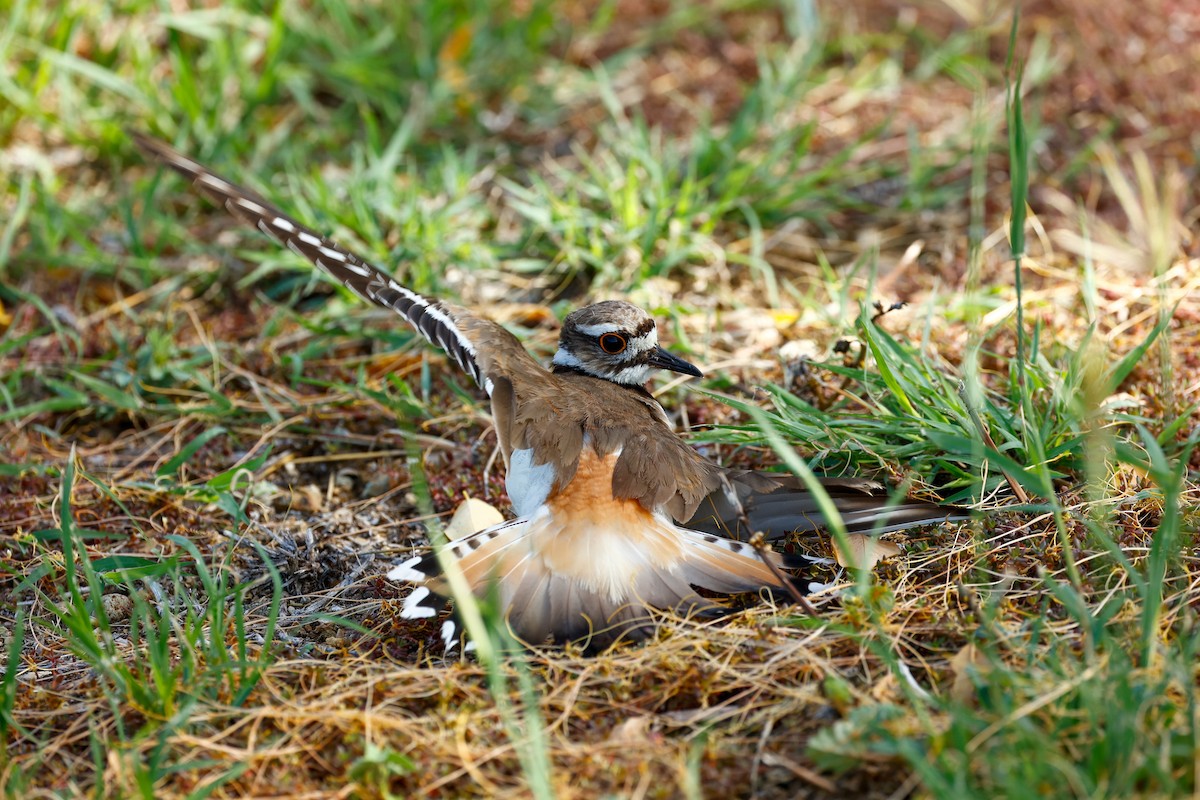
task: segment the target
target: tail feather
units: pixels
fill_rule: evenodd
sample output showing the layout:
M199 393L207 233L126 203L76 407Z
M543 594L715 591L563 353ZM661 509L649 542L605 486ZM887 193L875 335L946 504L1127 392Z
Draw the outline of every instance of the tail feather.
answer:
M693 590L685 572L668 572L657 570L647 570L638 577L631 594L647 606L665 609L680 609L692 606L709 604Z
M512 591L506 608L508 624L523 640L533 643L540 643L553 635L555 626L553 617L557 598L562 594L565 582L548 572L534 569L524 569L516 588ZM561 598L556 605L563 606ZM502 596L507 593L501 588Z
M690 614L712 612L724 608L697 593L696 588L726 594L766 591L781 593L791 580L778 571L780 567L807 563L806 559L766 553L772 567L748 544L678 527L667 521L647 516L646 529L633 532L574 525L545 513L502 524L446 545L446 553L455 560L473 594L482 597L494 591L509 626L518 639L530 644L584 640L593 650L622 638L643 639L653 631L653 608ZM404 604L401 616L417 620L439 614L449 590L435 555L413 557L394 568L388 577L417 585ZM450 620L443 634L452 648L459 628ZM796 580L793 584L807 589L807 581Z
M559 592L560 612L557 634L563 641L588 642L608 625L601 609L597 606L594 593L588 592L575 582L567 580Z
M704 534L691 531L682 531L689 545L688 557L685 563L685 576L688 582L711 591L726 593L738 593L758 590L765 587L782 587L777 576L778 569L773 569L764 561L764 557L771 560L777 568L782 565L778 555L773 552L764 552L762 557L748 544L727 539L711 534Z

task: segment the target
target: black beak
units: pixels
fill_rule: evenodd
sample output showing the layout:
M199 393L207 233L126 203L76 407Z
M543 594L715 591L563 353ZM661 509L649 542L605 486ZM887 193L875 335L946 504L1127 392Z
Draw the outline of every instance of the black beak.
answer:
M648 362L651 366L658 368L696 377L703 377L703 373L695 366L659 346L651 353Z

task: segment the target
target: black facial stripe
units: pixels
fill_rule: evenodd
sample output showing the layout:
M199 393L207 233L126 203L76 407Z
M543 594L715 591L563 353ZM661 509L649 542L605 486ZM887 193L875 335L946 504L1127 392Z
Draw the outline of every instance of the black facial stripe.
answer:
M559 364L552 364L552 374L573 374L588 377L597 377L579 367Z

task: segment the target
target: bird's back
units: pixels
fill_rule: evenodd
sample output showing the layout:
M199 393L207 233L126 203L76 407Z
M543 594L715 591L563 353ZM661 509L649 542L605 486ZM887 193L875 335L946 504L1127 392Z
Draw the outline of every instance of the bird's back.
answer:
M576 479L581 456L585 452L612 462L607 478L612 500L638 502L646 512L662 514L678 522L690 518L704 497L719 484L721 469L702 457L674 433L660 405L647 393L588 376L569 373L544 375L543 379L516 382L511 394L499 393L493 395L493 408L501 438L513 453L524 453L514 461L510 454L510 484L523 480L520 469L513 475L513 462L520 466L528 459L534 468L548 464L553 472L552 494L563 491Z

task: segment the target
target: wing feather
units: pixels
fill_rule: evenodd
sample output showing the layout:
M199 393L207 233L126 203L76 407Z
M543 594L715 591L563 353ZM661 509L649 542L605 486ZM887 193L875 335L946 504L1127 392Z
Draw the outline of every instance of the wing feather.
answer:
M232 214L313 263L362 299L394 311L427 340L442 349L490 395L497 379L506 375L510 367L540 369L512 334L497 324L460 307L424 296L400 284L389 275L354 253L296 220L255 192L221 177L202 164L180 153L162 141L138 132L132 132L131 136L141 149L189 179L200 191ZM501 342L508 346L503 353L483 352Z

